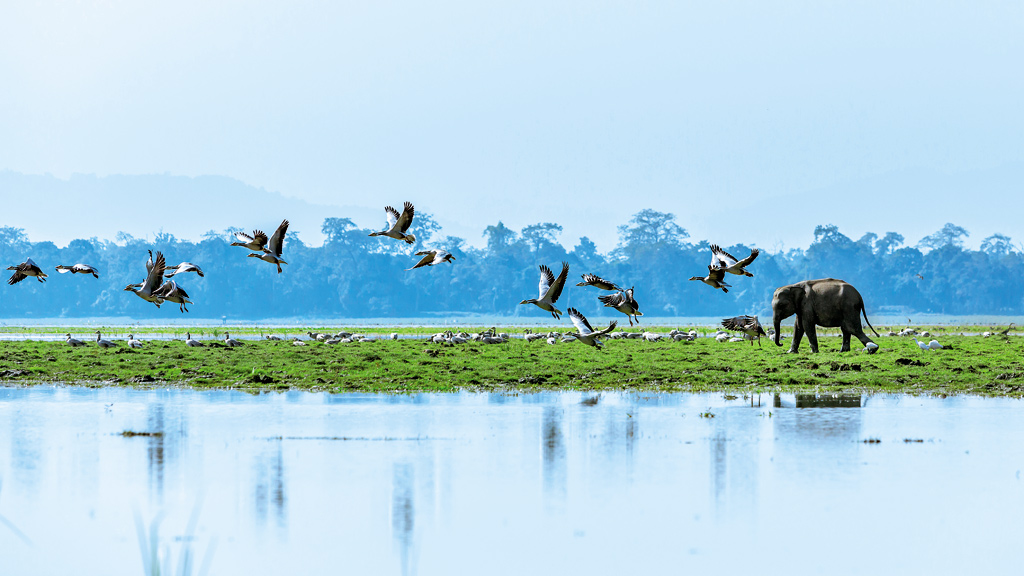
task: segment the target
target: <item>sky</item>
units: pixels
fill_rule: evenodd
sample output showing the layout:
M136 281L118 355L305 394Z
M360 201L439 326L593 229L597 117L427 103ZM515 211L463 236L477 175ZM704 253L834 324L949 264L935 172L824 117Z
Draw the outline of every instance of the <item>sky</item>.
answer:
M644 207L673 213L692 238L777 248L809 245L816 224L833 223L854 239L865 231L903 233L910 243L952 221L971 230L970 246L997 231L1024 242L1024 222L1019 218L1024 180L1024 4L1017 2L448 2L56 1L5 2L0 14L0 170L68 179L75 175L222 176L313 205L360 208L359 226L382 227L383 205L412 201L453 233L479 245L483 228L500 220L515 230L537 222L559 222L567 246L586 234L604 251L615 247L618 227ZM16 225L44 199L4 190L0 225ZM133 222L138 206L105 205L97 198L97 216ZM33 240L63 240L60 226L36 220L25 229ZM89 236L113 238L112 224ZM317 241L310 222L303 239Z

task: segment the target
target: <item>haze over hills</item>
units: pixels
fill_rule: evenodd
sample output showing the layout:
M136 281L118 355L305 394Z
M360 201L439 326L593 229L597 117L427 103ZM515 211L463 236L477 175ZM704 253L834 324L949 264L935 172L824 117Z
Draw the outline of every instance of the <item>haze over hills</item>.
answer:
M476 214L456 203L450 205L409 193L408 198L380 198L339 192L337 205L318 204L259 188L226 176L130 175L73 175L67 179L0 170L0 195L7 200L0 225L23 228L33 241L51 241L62 247L75 238L115 239L119 231L145 240L162 231L183 239L198 240L208 231L222 232L229 227L273 229L283 217L290 219L292 232L308 245L320 245L325 240L320 228L326 217L350 218L359 227L378 229L384 225L383 205L412 200L420 213L429 213L442 225L442 234L462 237L472 246L483 247L482 229L501 220L514 231L539 222L555 222L564 228L558 240L569 249L586 235L605 253L619 244L617 228L642 208L676 213L678 223L690 233L690 241L707 240L726 244L741 243L769 250L809 247L818 224L836 224L844 234L856 239L867 232L899 232L910 246L950 221L970 231L964 246L977 249L984 238L996 233L1008 235L1019 245L1024 239L1024 223L1016 216L1024 211L1024 165L1010 164L982 171L939 173L927 169L905 170L782 196L749 198L741 202L681 191L675 201L646 204L642 193L635 195L626 206L613 206L599 200L566 209L553 194L552 205L559 204L557 213L546 213L550 207L528 205L495 207L492 214Z

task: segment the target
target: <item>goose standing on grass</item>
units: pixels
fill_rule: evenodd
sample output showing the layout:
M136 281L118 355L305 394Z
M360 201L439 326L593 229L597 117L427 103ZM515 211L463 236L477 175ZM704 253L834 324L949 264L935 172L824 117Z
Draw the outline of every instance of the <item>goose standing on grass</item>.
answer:
M225 335L224 344L229 347L234 347L241 346L242 343L230 337L228 332L226 330Z
M276 265L278 274L282 273L281 264L289 264L281 258L283 247L283 242L290 222L286 218L279 226L273 235L270 239L267 247L262 254L252 253L248 254L249 257L255 257L265 261Z
M387 227L384 231L372 232L368 236L385 236L396 239L403 240L408 244L414 244L416 239L414 235L406 233L410 227L415 214L414 205L409 202L404 202L403 211L400 215L397 210L391 206L386 206L385 209L387 221Z
M730 254L717 245L711 245L712 255L712 268L722 268L727 273L749 277L753 277L753 274L745 270L745 267L752 263L756 259L760 251L756 248L752 249L750 255L742 260L738 260Z
M204 347L204 344L201 342L192 338L190 332L187 332L186 335L185 344L190 347Z
M241 246L255 252L263 252L268 241L267 235L263 232L259 230L254 230L251 236L240 231L234 234L238 241L230 244L232 246Z
M539 286L539 298L523 300L519 304L534 304L540 308L551 313L555 319L560 319L562 312L553 305L559 298L564 286L569 270L569 264L563 261L561 272L556 279L550 268L543 264L539 266L541 272Z
M622 291L622 289L613 283L605 280L594 274L584 274L581 276L583 280L575 285L579 287L593 286L601 290L612 291Z
M423 258L414 266L406 271L411 270L425 266L432 266L447 262L451 262L455 259L453 255L447 251L439 249L432 249L430 250L421 251L416 253L417 256L423 256Z
M108 340L102 339L100 331L96 331L96 342L99 347L104 348L109 348L116 347L115 343Z
M163 284L158 290L154 292L154 296L158 297L164 301L168 301L179 304L179 310L182 312L189 312L185 304L194 304L189 300L189 296L185 290L179 286L173 280Z
M700 281L714 288L719 289L728 294L728 289L730 285L724 282L724 277L725 271L721 268L714 268L709 265L708 268L708 277L693 276L689 280L693 281L695 280Z
M73 347L82 346L86 344L80 340L73 338L69 332L66 335L66 340L65 340L67 344Z
M191 272L195 272L200 277L204 277L204 274L198 266L189 262L183 262L175 267L165 269L171 272L164 274L167 279L177 274L181 274Z
M747 336L752 346L755 338L756 338L760 347L760 339L762 335L768 337L759 321L757 316L743 315L731 318L723 319L722 326L728 330L741 332Z
M605 307L611 307L627 315L630 322L630 326L633 326L634 318L639 325L638 316L643 315L639 310L639 306L633 296L634 287L611 295L598 296L599 301L603 303Z
M6 269L15 271L8 281L8 285L13 285L30 276L36 277L39 282L45 282L47 276L34 262L30 257L26 261L16 266L11 266Z
M608 327L599 331L594 331L584 315L574 308L568 308L567 313L571 321L577 329L577 332L572 332L568 335L575 337L578 341L596 348L601 349L603 344L598 338L612 332L618 324L615 320L611 321Z
M69 272L73 274L90 274L98 279L98 272L94 267L81 263L70 266L62 265L56 265L56 270L60 273L64 274Z
M143 343L139 340L135 339L134 334L129 334L127 342L128 346L132 348L139 349L143 348Z
M160 288L165 267L165 260L163 254L158 251L154 262L151 255L150 262L147 262L147 273L146 280L141 284L135 284L129 285L123 290L132 292L146 301L154 303L158 308L163 301L162 298L154 294Z

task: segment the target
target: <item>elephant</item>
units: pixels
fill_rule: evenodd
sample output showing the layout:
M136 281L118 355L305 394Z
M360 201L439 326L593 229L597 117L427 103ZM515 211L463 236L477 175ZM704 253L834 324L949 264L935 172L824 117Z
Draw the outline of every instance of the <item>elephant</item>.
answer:
M860 320L861 313L874 335L879 336L867 318L861 294L851 285L844 281L831 278L801 281L775 290L772 302L775 344L780 346L780 323L784 319L796 314L793 340L788 353L796 353L805 331L813 353L819 352L815 325L841 328L843 340L841 352L850 351L851 336L856 336L872 353L878 348L864 332Z

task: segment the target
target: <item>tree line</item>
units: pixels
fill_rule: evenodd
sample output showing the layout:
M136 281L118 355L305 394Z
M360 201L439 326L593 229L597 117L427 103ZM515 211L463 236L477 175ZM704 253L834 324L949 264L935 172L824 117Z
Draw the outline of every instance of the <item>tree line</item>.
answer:
M1002 233L986 237L976 251L963 247L968 231L951 223L911 247L897 232L869 233L854 241L833 225L817 225L809 248L761 254L750 267L754 278L729 277L733 288L726 294L687 278L706 274L710 256L709 241L692 242L673 214L645 209L618 228L619 244L608 253L600 253L592 241L583 236L570 248L560 243L561 225L544 221L515 231L499 221L483 230L484 247L474 248L462 238L444 235L431 214L418 213L413 225L417 240L414 245L370 236L347 218L326 217L321 228L327 239L322 246L307 246L298 231L290 231L284 245L285 273L277 275L275 267L246 256L246 250L230 246L236 228L206 232L197 243L160 232L150 242L119 232L113 240L77 239L62 248L49 241L31 242L22 228L0 227L0 261L13 266L30 257L52 277L43 285L30 278L0 291L0 318L126 317L146 320L181 316L175 305L159 309L122 289L144 278L148 249L163 251L169 267L188 260L204 268L205 279L188 274L178 279L194 302L191 313L198 318L223 318L232 320L366 318L423 318L456 319L463 315L491 315L542 320L548 317L534 307L518 306L519 300L536 297L540 263L554 268L563 260L571 263L570 279L558 307L574 306L590 317L622 315L599 305L596 289L574 287L581 273L593 273L626 287L635 286L641 313L657 317L714 316L769 313L772 294L777 287L802 280L832 276L853 283L864 296L869 313L1023 314L1024 304L1019 286L1024 273L1024 254ZM418 259L413 252L434 246L446 248L455 255L455 263L406 272ZM82 262L99 268L100 278L56 274L54 266ZM739 259L750 253L750 245L722 246Z

